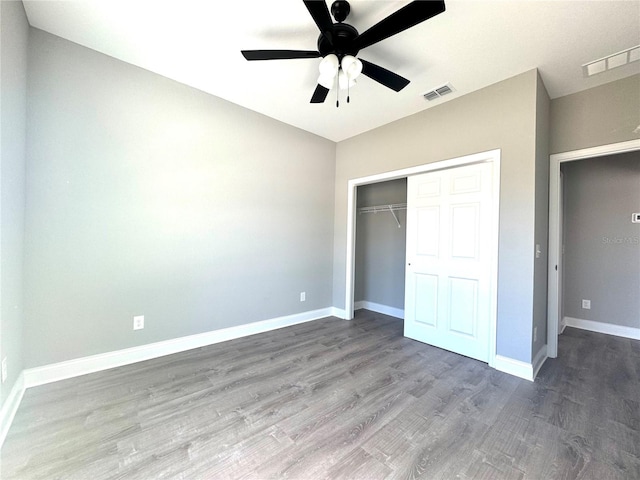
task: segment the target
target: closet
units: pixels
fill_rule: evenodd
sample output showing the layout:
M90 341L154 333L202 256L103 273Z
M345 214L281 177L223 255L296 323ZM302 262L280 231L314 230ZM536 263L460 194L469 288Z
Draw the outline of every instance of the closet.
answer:
M407 178L393 180L357 187L357 205L355 255L355 309L364 308L400 318L404 316L404 294L405 272Z

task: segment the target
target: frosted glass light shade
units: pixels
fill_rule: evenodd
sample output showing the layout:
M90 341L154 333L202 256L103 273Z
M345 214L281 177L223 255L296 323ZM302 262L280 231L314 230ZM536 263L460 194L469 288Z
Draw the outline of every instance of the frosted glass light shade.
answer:
M358 77L361 73L363 68L363 64L362 63L359 59L355 58L354 57L354 61L349 63L348 67L346 70L347 74L349 78L354 79Z
M317 83L330 90L334 84L335 74L331 75L325 75L321 73L318 79Z
M342 70L348 73L351 66L356 60L355 56L350 55L346 55L342 58L341 65Z
M338 71L339 67L339 62L338 57L334 54L329 54L324 57L321 61L319 65L319 71L321 75L335 77Z
M353 87L356 83L355 79L351 78L341 69L339 72L338 77L339 88L343 90L347 89L349 87Z

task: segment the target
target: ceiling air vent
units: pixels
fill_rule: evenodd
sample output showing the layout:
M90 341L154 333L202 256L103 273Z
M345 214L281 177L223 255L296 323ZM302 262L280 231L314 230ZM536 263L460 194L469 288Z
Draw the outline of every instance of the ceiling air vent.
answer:
M454 90L450 83L446 84L423 93L423 96L426 100L431 101L435 100L445 95L453 92Z
M587 63L582 65L583 71L583 76L588 77L597 74L640 60L640 45L616 53Z

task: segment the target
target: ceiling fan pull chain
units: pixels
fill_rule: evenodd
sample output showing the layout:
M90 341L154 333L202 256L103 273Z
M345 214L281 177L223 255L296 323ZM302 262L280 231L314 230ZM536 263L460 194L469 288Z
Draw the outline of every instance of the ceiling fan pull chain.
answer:
M347 103L350 103L350 85L349 78L347 78Z
M338 69L338 74L336 74L336 108L339 108L339 80L338 82L339 76L339 71Z

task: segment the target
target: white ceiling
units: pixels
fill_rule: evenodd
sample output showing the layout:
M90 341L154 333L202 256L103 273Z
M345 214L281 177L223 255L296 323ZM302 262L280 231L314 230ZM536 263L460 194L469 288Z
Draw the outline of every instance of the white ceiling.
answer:
M583 77L582 64L640 44L640 1L582 0L528 1L446 0L446 12L395 36L362 50L359 56L393 71L412 81L398 94L363 76L351 91L351 104L346 104L343 93L339 110L335 106L335 91L330 92L325 104L310 104L309 100L316 85L319 59L308 59L247 62L240 53L240 49L291 49L316 50L318 30L301 0L119 0L39 1L25 0L24 5L31 25L90 48L173 79L334 141L342 140L537 67L552 98L570 94L640 72L640 61L588 78ZM347 22L362 32L409 2L353 0ZM450 81L457 92L428 103L420 94Z

